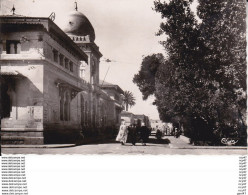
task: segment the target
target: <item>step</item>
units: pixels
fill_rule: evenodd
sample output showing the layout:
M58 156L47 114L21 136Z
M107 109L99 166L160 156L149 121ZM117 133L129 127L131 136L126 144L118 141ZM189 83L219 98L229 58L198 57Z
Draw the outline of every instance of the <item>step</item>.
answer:
M42 137L43 135L43 131L1 131L0 134L2 136L18 136L33 137Z
M1 136L1 143L2 145L13 144L11 145L20 144L25 144L29 145L29 144L33 145L38 144L44 144L44 137L34 137L18 136Z

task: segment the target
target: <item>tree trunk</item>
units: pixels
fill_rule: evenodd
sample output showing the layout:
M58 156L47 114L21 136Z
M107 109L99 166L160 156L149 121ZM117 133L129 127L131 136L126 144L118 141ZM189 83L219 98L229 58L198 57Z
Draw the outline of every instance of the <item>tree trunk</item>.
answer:
M128 111L128 104L126 104L126 111Z

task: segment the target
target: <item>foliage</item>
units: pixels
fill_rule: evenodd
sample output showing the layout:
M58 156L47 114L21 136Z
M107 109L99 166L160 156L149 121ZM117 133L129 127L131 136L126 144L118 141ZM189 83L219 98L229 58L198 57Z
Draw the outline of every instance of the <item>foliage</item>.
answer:
M163 65L159 68L159 72L157 73L156 92L155 91L156 101L161 118L166 121L173 121L175 122L181 120L183 116L189 115L196 116L202 115L203 111L205 113L202 109L199 109L199 105L206 96L203 96L202 91L204 84L203 80L204 70L205 69L198 65L201 64L200 58L202 50L198 48L203 47L202 42L199 38L198 24L190 8L190 2L178 0L172 0L169 4L158 2L160 1L155 2L155 11L160 12L163 18L167 18L165 22L161 23L160 28L159 35L165 33L168 37L166 41L162 42L163 46L164 46L169 57Z
M132 92L128 91L124 91L124 97L123 102L124 102L126 107L126 111L128 111L128 107L130 106L131 107L135 105L136 104L135 101L136 100L135 97L134 97Z
M239 134L246 134L246 124L245 120L246 116L246 41L245 37L246 31L246 15L245 2L241 0L235 0L231 1L223 0L199 0L198 16L202 19L202 23L200 27L201 37L204 43L206 49L204 53L203 60L204 66L212 66L211 79L218 84L218 95L214 104L218 113L216 120L222 128L223 133L228 129L233 130L238 127Z
M155 54L148 56L144 57L141 66L141 68L138 74L134 75L133 82L137 84L139 88L143 95L143 99L146 100L149 96L154 94L155 90L155 75L160 64L163 63L164 59L163 55L161 54Z
M161 14L163 21L160 26L158 35L167 34L167 39L160 43L165 47L168 58L165 60L156 54L144 58L142 64L139 74L135 75L134 81L139 87L145 100L150 95L155 94L156 100L155 100L160 116L163 121L178 123L184 123L191 132L191 137L196 140L203 139L212 139L216 130L226 133L226 129L239 130L239 133L245 132L246 125L245 121L246 103L246 74L245 7L245 3L241 0L228 1L226 0L199 0L199 4L197 13L201 21L197 21L190 8L192 1L176 0L172 0L168 3L157 1L154 2L154 10ZM152 66L154 71L150 74Z

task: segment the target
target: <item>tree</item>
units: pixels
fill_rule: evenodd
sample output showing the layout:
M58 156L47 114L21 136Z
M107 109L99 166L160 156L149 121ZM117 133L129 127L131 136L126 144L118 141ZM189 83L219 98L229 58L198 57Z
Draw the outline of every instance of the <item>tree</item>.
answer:
M160 26L158 35L166 34L167 39L161 42L165 49L168 56L169 57L162 62L158 60L153 56L149 56L143 59L141 69L138 75L135 75L134 81L139 87L143 95L144 99L150 95L155 93L155 100L161 119L165 121L185 123L189 128L192 137L196 140L207 139L211 139L215 129L219 128L221 123L221 131L224 131L226 126L233 128L238 125L245 129L246 125L245 121L246 103L246 59L245 47L246 43L245 38L245 2L241 0L228 1L226 0L199 0L198 15L202 21L197 21L189 6L194 1L172 0L168 3L157 1L154 2L154 10L161 14L163 21ZM150 80L143 72L148 71L153 64L157 60L156 67Z
M208 1L199 0L198 15L202 19L201 30L201 36L204 41L206 50L203 57L204 59L204 66L213 66L213 73L215 82L218 84L218 100L216 106L218 113L217 122L221 124L222 128L222 131L226 131L226 128L232 129L239 128L239 133L246 137L246 99L246 37L245 39L246 31L246 2L241 0L235 0L231 1L223 0L206 0Z
M139 73L134 75L133 81L139 88L143 95L143 99L146 100L149 96L154 94L155 90L155 77L158 67L163 63L164 59L163 55L161 54L152 54L154 55L149 55L143 58L143 59Z
M160 112L160 116L166 120L172 120L176 118L178 119L187 115L198 116L202 114L200 109L197 109L200 100L205 98L202 95L202 89L204 85L203 79L204 72L204 68L200 66L201 62L199 56L201 56L202 50L198 49L203 47L202 41L199 38L200 35L197 22L190 8L191 1L173 0L168 3L162 3L159 1L155 1L155 11L159 12L164 20L166 21L161 23L158 35L166 34L168 38L161 43L165 48L168 55L166 62L160 67L157 75L156 90L155 94L156 98L156 102Z
M155 10L161 13L161 15L167 19L166 23L161 24L160 34L165 33L169 36L164 44L169 56L165 67L160 67L157 81L156 100L162 117L171 120L176 116L177 120L181 120L186 117L191 120L194 135L197 134L197 139L203 138L213 133L213 129L217 128L216 123L220 123L224 132L226 125L233 127L239 123L237 116L242 115L241 109L246 110L245 102L246 98L242 93L246 90L245 57L245 2L237 0L236 1L218 0L210 1L199 0L198 15L202 20L201 24L197 24L189 10L189 3L183 1L175 0L167 4L159 2L155 2ZM200 127L205 131L199 132ZM247 125L243 123L243 128ZM243 119L245 117L238 117Z
M123 102L125 103L126 111L128 111L128 107L130 106L131 107L135 105L135 99L136 101L135 97L134 97L132 92L128 91L124 91L124 97Z

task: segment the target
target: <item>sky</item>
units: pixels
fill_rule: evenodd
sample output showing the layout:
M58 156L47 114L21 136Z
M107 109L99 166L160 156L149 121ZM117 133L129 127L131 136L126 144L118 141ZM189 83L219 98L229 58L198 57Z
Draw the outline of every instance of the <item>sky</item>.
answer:
M134 74L137 74L140 68L143 56L144 56L154 53L165 53L163 48L158 42L163 39L154 35L156 33L162 20L159 13L152 10L153 4L153 0L77 0L78 7L78 11L82 12L89 19L95 30L96 38L95 42L99 47L100 51L103 55L100 64L100 79L102 79L106 76L106 81L120 86L124 91L126 90L131 91L136 99L136 105L132 107L129 111L135 114L144 114L153 119L159 119L159 117L156 106L152 105L154 97L149 98L146 102L142 100L142 95L137 86L132 81ZM66 16L69 12L74 10L74 0L1 0L1 14L11 14L10 11L14 4L17 14L28 16L47 17L54 11L56 15L54 22L61 27ZM110 59L112 62L107 63L104 59ZM108 67L109 69L107 74Z

